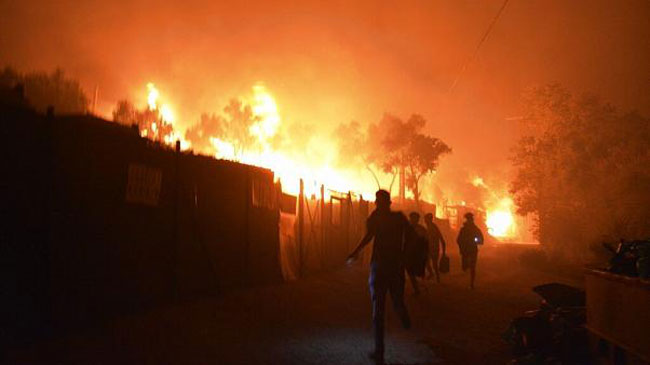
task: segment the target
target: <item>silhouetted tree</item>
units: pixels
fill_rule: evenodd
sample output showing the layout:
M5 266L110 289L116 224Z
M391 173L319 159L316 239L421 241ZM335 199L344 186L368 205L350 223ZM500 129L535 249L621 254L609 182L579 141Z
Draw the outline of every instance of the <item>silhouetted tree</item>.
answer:
M61 69L57 69L49 74L42 72L33 72L22 74L8 66L0 72L0 84L4 88L12 88L22 83L25 97L31 106L40 112L45 112L49 106L52 106L57 114L81 114L86 113L88 105L88 99L85 94L78 81L67 77Z
M126 125L136 125L142 136L146 137L159 142L170 142L165 140L165 137L170 135L173 131L173 126L163 120L162 116L158 109L152 110L147 107L139 111L129 100L120 100L117 104L113 112L113 121Z
M237 99L231 99L228 105L223 109L226 116L224 126L222 130L224 139L231 142L235 148L236 155L241 155L245 150L253 147L255 140L250 131L253 124L259 121L259 117L255 116L250 105L245 104L241 101Z
M368 127L366 133L362 132L359 123L355 122L339 125L335 132L335 136L338 140L340 154L345 161L352 164L361 163L371 172L379 188L382 188L374 169L379 169L393 176L388 188L390 192L398 172L404 174L407 186L413 193L417 204L419 204L421 190L419 184L422 178L436 169L441 156L451 152L451 148L437 138L420 133L427 121L420 115L414 114L405 122L399 118L390 114L385 114L378 123L371 123Z
M531 89L524 97L525 114L522 123L523 135L514 149L512 159L516 174L510 188L521 214L534 213L538 220L536 233L541 242L559 251L574 253L586 253L586 245L604 239L647 237L650 233L647 223L650 218L650 151L647 147L650 136L650 121L636 113L620 113L616 109L593 96L575 97L559 85L550 85Z
M193 150L207 154L212 154L214 148L209 139L211 137L223 136L224 132L225 122L221 116L214 114L202 113L199 122L186 130L185 138L192 143Z
M434 171L437 167L439 159L444 154L451 153L451 148L439 139L425 135L421 131L426 124L426 120L418 114L414 114L405 121L386 113L377 126L372 126L369 130L375 134L380 142L381 150L380 161L385 172L391 172L395 175L395 170L403 174L407 188L413 192L415 201L419 206L420 196L420 188L419 184L422 177Z

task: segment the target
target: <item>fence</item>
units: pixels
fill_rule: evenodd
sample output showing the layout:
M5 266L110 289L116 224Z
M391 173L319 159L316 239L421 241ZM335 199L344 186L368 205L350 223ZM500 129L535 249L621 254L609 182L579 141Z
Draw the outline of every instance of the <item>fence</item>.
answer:
M272 172L265 169L179 152L144 139L133 129L91 117L46 118L27 110L3 108L0 118L3 128L3 149L5 177L0 194L4 219L0 221L2 271L0 282L5 310L0 314L1 340L29 337L46 329L82 326L111 317L171 302L220 293L236 286L282 281L279 247L279 212Z

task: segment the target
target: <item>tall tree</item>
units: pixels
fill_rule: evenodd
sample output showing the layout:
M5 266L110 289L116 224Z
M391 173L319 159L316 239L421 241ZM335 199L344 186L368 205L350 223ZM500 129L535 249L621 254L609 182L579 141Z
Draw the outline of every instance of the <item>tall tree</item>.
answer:
M254 114L250 105L244 103L238 99L231 99L228 105L223 109L226 116L223 130L224 134L224 139L230 141L234 146L236 155L240 156L245 150L253 148L256 141L251 132L251 127L261 119Z
M193 148L204 153L213 154L215 150L215 139L228 143L233 149L234 158L240 158L245 151L251 151L260 147L256 139L251 132L251 127L256 123L260 121L260 117L256 116L253 112L251 106L238 99L232 98L222 110L223 114L215 114L203 113L198 123L195 124L186 131L185 138L192 143Z
M633 112L622 113L593 95L575 97L559 85L549 85L529 90L524 97L525 112L522 121L522 136L513 151L512 160L516 174L510 187L521 214L534 213L538 221L536 233L541 242L560 252L575 254L585 254L586 245L605 239L645 237L650 234L646 221L650 220L650 162L650 152L647 147L647 142L650 137L650 120Z
M214 114L202 113L199 122L186 130L185 138L192 143L192 148L198 152L208 154L212 154L214 147L210 141L210 137L223 136L224 132L225 121L220 115Z
M436 169L441 156L451 152L451 148L439 139L426 135L421 132L427 122L422 116L415 114L405 121L393 115L386 113L379 122L369 124L364 134L358 122L340 125L334 133L338 140L340 154L347 164L361 163L371 172L379 188L382 187L375 171L378 169L393 176L388 187L390 191L398 174L403 174L408 188L413 192L415 200L419 204L421 193L420 182L422 178Z
M387 113L380 121L378 125L372 128L376 131L381 148L381 161L384 171L393 173L398 172L403 176L406 186L413 193L416 203L419 207L421 191L419 183L422 178L436 169L441 156L451 152L451 148L438 138L425 135L421 131L426 124L426 120L420 115L414 114L404 121Z

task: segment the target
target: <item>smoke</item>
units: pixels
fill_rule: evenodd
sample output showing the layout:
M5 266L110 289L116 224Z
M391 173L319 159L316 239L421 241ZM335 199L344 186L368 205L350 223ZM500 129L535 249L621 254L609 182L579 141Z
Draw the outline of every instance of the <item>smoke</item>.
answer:
M175 125L184 130L199 122L203 113L218 114L231 98L250 93L250 86L262 81L274 96L283 119L280 143L303 144L318 155L319 140L329 139L336 126L356 119L362 126L379 121L384 112L399 115L421 114L429 122L424 132L453 146L455 152L441 161L437 174L430 178L428 195L445 195L452 199L483 199L480 189L471 184L472 177L481 176L491 186L505 185L510 177L508 155L518 135L514 120L520 116L519 98L527 85L559 82L574 91L593 91L625 110L635 109L646 115L650 114L650 95L647 91L650 59L650 2L643 0L616 2L608 0L584 0L565 2L538 0L509 3L478 53L450 93L451 86L503 1L406 2L348 1L261 1L245 2L117 0L113 1L26 1L7 0L0 2L0 65L8 64L24 71L63 68L69 76L79 79L86 92L99 89L98 111L109 118L118 100L129 99L137 105L147 105L143 86L152 81L170 96L177 120Z

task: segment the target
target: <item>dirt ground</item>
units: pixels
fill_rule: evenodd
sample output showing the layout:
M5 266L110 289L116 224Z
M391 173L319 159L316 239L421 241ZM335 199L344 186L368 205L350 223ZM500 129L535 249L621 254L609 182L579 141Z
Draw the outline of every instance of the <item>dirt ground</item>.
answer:
M240 290L224 296L152 311L117 320L99 329L89 330L10 351L5 358L11 364L316 364L371 364L366 355L372 348L371 316L366 267L354 265L334 271L279 285ZM504 364L510 360L508 348L500 336L512 318L538 306L538 298L530 289L535 285L553 281L582 286L581 269L558 272L523 267L517 259L523 248L507 246L483 248L480 254L476 290L468 289L468 276L459 271L459 257L451 253L451 272L443 276L441 285L426 281L424 292L416 298L407 283L407 302L413 321L412 330L403 330L391 308L388 313L386 362L390 364Z

